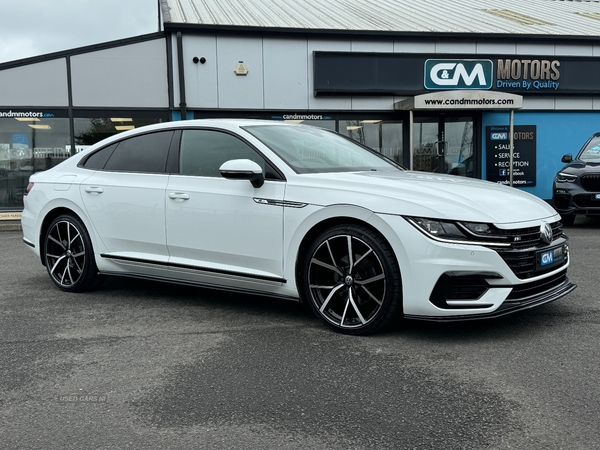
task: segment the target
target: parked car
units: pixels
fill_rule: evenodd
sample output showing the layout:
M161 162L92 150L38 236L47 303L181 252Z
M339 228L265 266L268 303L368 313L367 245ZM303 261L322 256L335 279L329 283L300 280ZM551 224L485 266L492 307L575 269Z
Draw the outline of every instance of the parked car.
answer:
M576 288L566 275L569 262L568 241L561 228L560 217L547 203L521 190L469 178L409 171L378 153L334 132L309 126L257 120L194 120L152 125L112 136L49 170L31 175L22 215L24 241L38 255L55 285L67 292L82 292L96 287L106 275L121 275L295 299L306 305L333 330L350 334L376 333L398 317L444 321L495 317L556 300Z
M555 208L560 214L563 225L573 225L576 215L596 216L600 217L600 133L595 133L584 145L573 160L572 154L567 154L562 157L562 162L567 164L556 175L553 184L553 203Z

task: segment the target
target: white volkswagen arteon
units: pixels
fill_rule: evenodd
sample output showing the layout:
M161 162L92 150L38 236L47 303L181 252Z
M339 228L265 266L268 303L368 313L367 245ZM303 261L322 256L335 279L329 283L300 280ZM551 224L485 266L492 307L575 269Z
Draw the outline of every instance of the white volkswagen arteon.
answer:
M129 276L291 298L303 302L333 330L351 334L377 333L398 316L430 320L461 320L494 317L556 300L576 288L567 277L569 250L557 213L542 200L516 189L474 179L409 171L371 150L333 132L308 126L256 120L195 120L152 125L112 136L49 170L31 176L22 217L24 241L38 255L54 283L62 290L76 292L92 289L107 275Z

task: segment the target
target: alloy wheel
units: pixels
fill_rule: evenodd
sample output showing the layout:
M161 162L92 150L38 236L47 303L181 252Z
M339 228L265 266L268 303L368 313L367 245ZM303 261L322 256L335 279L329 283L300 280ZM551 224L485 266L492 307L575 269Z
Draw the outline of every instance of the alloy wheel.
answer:
M363 240L350 234L338 234L325 239L314 252L309 262L308 275L309 289L312 301L321 316L337 328L348 329L361 328L366 326L376 319L383 305L386 294L386 274L382 263L375 250Z
M72 222L65 220L54 222L47 234L46 241L46 263L49 273L55 282L61 287L67 288L76 285L83 275L86 261L86 251L84 239L82 234Z

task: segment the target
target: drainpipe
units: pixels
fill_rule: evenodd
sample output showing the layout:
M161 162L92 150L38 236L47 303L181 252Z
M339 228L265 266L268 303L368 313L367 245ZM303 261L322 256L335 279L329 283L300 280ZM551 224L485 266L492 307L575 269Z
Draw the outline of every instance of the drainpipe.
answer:
M182 36L181 32L177 32L176 36L177 44L178 71L179 77L180 103L180 108L181 120L186 120L187 110L185 92L184 62L183 59L183 45Z

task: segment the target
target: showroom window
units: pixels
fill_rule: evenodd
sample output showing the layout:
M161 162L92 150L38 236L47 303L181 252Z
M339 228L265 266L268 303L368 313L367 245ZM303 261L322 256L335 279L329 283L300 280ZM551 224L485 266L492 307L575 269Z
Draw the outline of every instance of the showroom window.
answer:
M25 111L16 109L0 110L0 210L21 210L23 206L23 196L31 174L52 168L72 155L105 138L124 131L146 125L169 121L168 111L140 111L112 113L86 110L73 112L75 150L71 149L72 136L67 110L56 109L40 111Z
M402 121L388 121L376 119L358 119L354 120L339 120L339 133L346 136L379 152L398 163L403 165L402 125Z
M284 119L285 122L292 123L300 123L304 125L308 125L328 129L334 131L336 130L336 120L320 120L314 119L302 120Z
M106 138L127 130L138 128L144 126L167 121L167 117L157 113L153 114L147 113L140 117L141 111L137 115L124 113L120 114L115 113L109 114L103 117L97 117L98 112L76 112L76 116L74 119L74 134L77 151L80 151ZM92 117L80 117L88 115Z
M0 116L0 209L23 209L23 195L28 184L29 178L32 173L48 169L63 161L70 156L70 141L69 122L68 118L57 117L54 113L43 112L16 112L12 110Z

